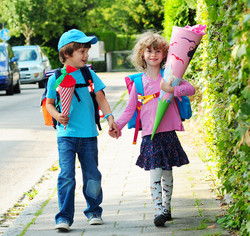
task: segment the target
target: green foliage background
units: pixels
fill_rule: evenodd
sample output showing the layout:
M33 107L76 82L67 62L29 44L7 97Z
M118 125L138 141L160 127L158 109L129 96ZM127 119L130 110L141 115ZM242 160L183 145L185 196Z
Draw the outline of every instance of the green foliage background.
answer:
M221 193L229 195L231 199L231 202L226 215L218 221L228 228L232 228L240 231L242 235L249 235L250 231L249 182L249 159L250 155L249 118L250 109L249 64L249 15L247 12L247 2L243 0L199 0L197 7L197 22L207 25L207 36L205 37L201 46L203 51L201 56L202 62L202 72L198 78L199 83L202 87L202 101L203 115L201 119L202 126L206 133L206 141L210 151L209 158L216 164L214 170L221 182Z
M211 170L217 177L217 182L218 192L223 196L227 195L227 198L231 200L225 215L217 221L227 228L238 230L241 235L249 235L250 231L249 181L250 133L249 124L250 100L249 61L250 63L249 48L249 1L243 0L198 0L195 5L196 13L196 23L199 24L207 25L206 36L204 36L197 52L189 68L188 76L191 76L197 87L199 88L197 97L200 108L197 112L201 130L206 140L207 149L209 150L207 157ZM170 37L172 25L184 26L188 22L189 15L187 10L188 6L186 1L176 0L166 0L165 33L166 37Z
M165 12L164 21L163 23L164 29L163 31L164 35L169 42L170 39L173 25L174 26L178 26L195 25L195 19L194 21L195 15L195 1L191 0L166 0L165 3Z
M219 193L231 200L226 213L224 217L218 220L224 227L239 230L241 235L250 235L249 177L250 137L249 121L250 105L250 91L249 68L250 61L249 34L249 23L250 17L249 12L250 0L244 0L137 0L114 1L106 0L33 0L0 0L0 21L10 30L12 38L8 41L12 46L21 45L29 41L33 44L38 44L44 47L48 54L53 68L61 67L58 57L57 46L59 37L64 31L74 28L82 30L88 35L94 34L105 43L105 51L130 50L134 44L134 35L142 32L147 29L163 30L164 35L169 41L173 25L180 26L199 24L207 25L206 33L191 62L185 76L190 79L195 86L197 91L193 102L194 109L209 151L207 157L210 169L217 177L216 181ZM105 64L94 65L100 71L105 70Z
M4 26L10 30L11 38L8 42L13 46L28 44L37 44L41 46L46 50L53 68L62 66L58 59L57 45L58 40L62 33L70 29L75 28L80 29L88 35L97 35L98 39L104 42L105 52L112 51L131 50L134 42L134 34L138 34L146 29L150 29L163 30L162 22L164 15L163 0L149 0L145 1L141 0L127 0L123 1L117 0L112 1L108 0L52 0L0 0L0 21ZM99 71L106 71L105 62L92 62Z

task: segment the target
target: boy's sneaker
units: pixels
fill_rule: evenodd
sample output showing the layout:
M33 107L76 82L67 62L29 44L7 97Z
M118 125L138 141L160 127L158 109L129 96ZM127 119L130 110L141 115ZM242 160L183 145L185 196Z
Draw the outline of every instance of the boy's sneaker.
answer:
M60 221L55 225L55 229L63 232L68 232L70 230L70 226L67 220L62 220Z
M96 215L97 214L93 214L89 219L89 224L92 225L102 225L104 223L101 217Z

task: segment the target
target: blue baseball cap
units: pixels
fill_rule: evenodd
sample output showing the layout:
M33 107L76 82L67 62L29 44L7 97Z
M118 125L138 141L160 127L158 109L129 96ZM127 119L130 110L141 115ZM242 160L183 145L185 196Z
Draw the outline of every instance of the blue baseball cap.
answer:
M63 33L59 40L58 45L58 52L64 46L72 42L83 43L89 43L93 44L97 43L98 40L96 36L87 36L81 31L76 29L72 29L68 31L64 33Z

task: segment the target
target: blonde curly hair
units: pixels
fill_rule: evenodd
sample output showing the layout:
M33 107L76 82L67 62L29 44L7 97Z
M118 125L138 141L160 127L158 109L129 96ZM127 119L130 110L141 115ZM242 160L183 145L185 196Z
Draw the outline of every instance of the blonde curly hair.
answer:
M162 68L165 64L167 56L169 45L165 38L160 35L159 33L152 31L148 31L144 33L143 33L135 45L131 56L131 61L132 63L138 71L146 71L147 66L145 61L144 58L144 53L145 49L153 47L153 49L162 49L163 51L164 56L165 56L161 63Z

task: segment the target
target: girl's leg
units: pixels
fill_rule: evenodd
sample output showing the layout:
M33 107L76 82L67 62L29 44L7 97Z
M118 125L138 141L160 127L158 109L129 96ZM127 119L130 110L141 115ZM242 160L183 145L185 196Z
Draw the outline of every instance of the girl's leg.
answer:
M161 182L162 174L163 170L161 168L157 168L155 169L151 169L150 172L150 186L151 194L155 210L155 217L162 214L162 189Z
M163 201L162 206L164 215L167 216L168 216L169 219L166 220L169 220L171 219L171 200L173 188L173 179L172 170L163 170Z

